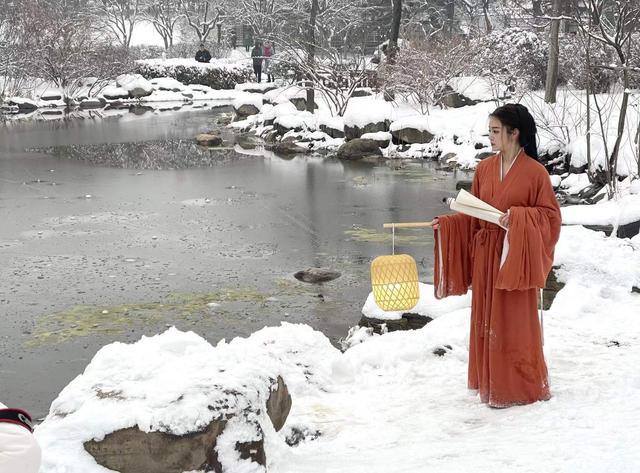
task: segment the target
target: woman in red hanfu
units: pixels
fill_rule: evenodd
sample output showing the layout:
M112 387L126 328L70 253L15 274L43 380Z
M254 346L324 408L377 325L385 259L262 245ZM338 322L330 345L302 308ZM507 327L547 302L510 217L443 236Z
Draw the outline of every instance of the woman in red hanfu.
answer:
M553 261L554 248L560 234L561 214L547 171L537 160L536 125L527 108L519 104L508 104L498 108L490 115L489 134L492 148L497 154L479 163L472 183L472 194L506 214L499 221L508 231L492 223L460 214L441 216L433 220L435 240L435 298L464 294L473 284L468 371L468 387L479 391L481 401L493 407L506 407L550 399L547 369L544 358L541 327L537 312L537 291L544 286Z

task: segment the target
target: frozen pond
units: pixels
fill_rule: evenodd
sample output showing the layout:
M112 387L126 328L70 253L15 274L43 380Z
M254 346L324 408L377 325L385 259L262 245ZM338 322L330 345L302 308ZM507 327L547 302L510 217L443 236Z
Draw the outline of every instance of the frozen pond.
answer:
M454 192L456 176L436 170L432 164L411 162L392 163L341 162L330 158L303 156L285 159L266 153L240 154L232 148L206 152L187 142L198 132L215 128L226 109L209 110L32 122L15 122L0 127L0 349L0 399L7 404L24 407L43 417L56 394L78 374L100 347L113 341L134 341L144 334L153 335L171 325L197 332L213 343L285 321L308 324L326 334L335 344L359 320L361 307L369 291L369 263L374 256L391 252L389 235L380 228L383 222L425 220L445 210L440 199ZM412 254L418 262L423 282L432 279L432 238L429 230L401 232L396 251ZM294 272L312 266L328 267L342 272L342 277L322 286L307 285L292 278Z

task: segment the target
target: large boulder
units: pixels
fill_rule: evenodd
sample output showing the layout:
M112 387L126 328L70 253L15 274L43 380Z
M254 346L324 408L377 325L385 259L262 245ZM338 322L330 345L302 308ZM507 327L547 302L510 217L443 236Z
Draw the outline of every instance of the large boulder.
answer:
M208 133L202 133L197 135L195 139L198 144L202 146L210 147L214 147L222 145L223 140L218 134Z
M129 92L125 89L120 87L110 86L106 86L102 91L102 95L105 99L110 101L117 100L123 100L129 98Z
M372 123L367 124L361 127L360 126L346 125L345 123L344 130L345 138L348 140L352 140L360 137L364 134L369 133L375 133L380 132L389 131L389 127L390 123L388 120Z
M38 428L38 439L44 451L43 465L69 473L95 472L95 464L122 473L182 473L186 471L239 471L240 466L255 471L266 467L267 453L266 447L274 442L276 432L283 428L293 404L284 376L291 377L293 383L318 382L307 353L311 346L319 348L320 339L303 327L287 327L259 331L249 338L223 342L214 347L193 332L181 332L173 328L160 335L144 338L133 344L114 343L101 348L80 376L76 377L53 402L48 416ZM323 346L332 353L336 350L323 341Z
M266 148L274 153L278 155L282 155L286 156L300 154L308 153L310 149L302 147L291 141L281 141L267 146Z
M345 136L344 128L340 129L337 128L328 124L320 124L319 128L320 130L328 135L332 138L344 138Z
M17 107L19 113L27 113L35 111L39 108L37 104L33 101L29 99L18 97L11 97L7 102L9 106Z
M355 160L367 157L382 156L382 153L376 141L357 138L343 144L337 151L337 156L339 159L350 160Z
M238 108L234 107L234 111L239 118L245 118L249 116L258 114L260 110L259 111L258 107L252 104L242 104L237 107Z
M97 98L95 97L91 97L80 101L79 106L80 108L85 110L90 109L97 109L105 107L107 103L105 99L101 97Z
M305 97L294 97L289 99L290 102L295 106L297 110L302 111L306 111L307 109L307 101ZM318 108L318 104L314 102L313 106L314 110Z
M427 130L422 130L408 126L407 127L403 127L396 130L392 130L392 134L395 142L400 143L411 144L424 143L428 143L432 141L435 136Z
M255 417L244 413L220 416L210 422L204 429L184 435L177 435L156 431L146 432L136 426L118 430L107 435L101 440L91 440L84 443L85 450L92 455L98 464L121 473L139 473L143 472L166 473L180 473L199 470L222 472L227 470L218 456L217 448L224 435L229 436L225 431L228 425L252 431L252 438L231 443L241 459L250 459L259 465L266 466L266 458L263 429ZM279 431L284 425L292 405L291 398L283 379L278 377L264 406L275 430ZM239 393L229 392L231 399Z
M140 98L148 96L152 94L154 90L154 86L146 79L139 74L126 74L119 76L116 80L116 85L128 91L130 98Z

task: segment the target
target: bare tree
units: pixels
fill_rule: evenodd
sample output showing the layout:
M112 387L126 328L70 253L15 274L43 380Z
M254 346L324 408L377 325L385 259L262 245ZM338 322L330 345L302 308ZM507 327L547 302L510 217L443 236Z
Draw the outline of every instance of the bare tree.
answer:
M589 0L588 5L589 23L585 24L583 16L576 15L576 20L584 34L593 40L609 46L615 53L618 64L610 64L590 65L590 67L610 69L614 70L620 74L622 85L622 98L620 103L616 138L610 153L607 141L607 128L604 124L608 115L604 115L598 104L595 93L593 96L598 111L607 158L605 173L607 181L609 197L613 197L617 189L617 170L621 144L625 131L626 119L630 93L630 74L640 72L630 64L631 40L633 32L637 30L640 25L640 2L636 0L629 0L624 2L607 0Z
M190 28L195 32L199 42L205 42L208 38L211 32L220 27L225 17L227 6L225 0L179 0L184 15Z
M122 44L125 48L129 48L134 28L141 18L143 10L143 0L94 0L94 6L97 19L104 25L104 29Z
M96 78L94 85L98 87L105 82L130 69L129 55L124 47L115 47L99 38L95 33L93 12L82 8L70 10L58 2L46 2L38 0L21 0L19 16L20 22L19 28L21 53L30 58L25 63L26 71L31 77L50 81L62 90L66 99L72 97L88 77Z
M143 10L142 17L146 20L153 24L154 28L162 38L166 50L173 46L175 32L178 23L183 15L176 1L174 0L149 0Z

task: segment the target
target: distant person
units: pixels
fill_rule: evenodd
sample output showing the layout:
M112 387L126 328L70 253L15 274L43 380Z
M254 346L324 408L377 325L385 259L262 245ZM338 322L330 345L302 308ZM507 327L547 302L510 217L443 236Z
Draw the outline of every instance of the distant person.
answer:
M245 34L243 36L244 44L246 52L249 52L253 43L253 41L252 32L249 30L245 30Z
M237 45L237 35L235 30L232 30L230 36L230 45L231 49L235 50Z
M197 52L195 56L195 60L198 62L205 63L209 63L212 57L210 53L205 47L204 43L202 43L201 45L200 43L200 48Z
M271 71L271 58L275 52L272 42L266 41L263 48L263 54L264 58L263 71L267 76L268 82L273 82L273 77Z
M33 426L31 416L26 412L19 409L7 409L5 405L0 402L0 472L5 473L36 473L39 471L41 462L41 450L33 434Z
M261 82L262 69L263 57L263 50L261 41L256 41L254 47L251 52L251 56L253 61L253 68L257 83Z

